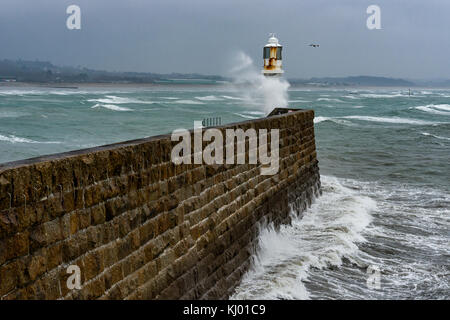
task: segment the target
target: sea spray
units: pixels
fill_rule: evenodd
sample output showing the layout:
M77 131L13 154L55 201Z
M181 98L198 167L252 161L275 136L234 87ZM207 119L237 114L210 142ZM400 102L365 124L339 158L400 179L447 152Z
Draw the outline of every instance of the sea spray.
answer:
M363 268L367 267L358 257L359 250L357 243L366 242L363 233L372 220L371 212L376 209L377 205L375 201L343 185L338 178L327 176L321 176L323 191L323 195L304 213L303 218L299 218L294 213L291 225L281 225L278 231L271 225L261 228L258 240L258 247L253 256L251 267L230 299L305 299L312 298L304 283L308 281L311 270L325 269L342 265L343 259L348 259Z
M234 59L233 66L230 70L234 86L243 100L243 103L248 105L249 107L256 108L262 111L266 114L270 113L275 108L282 108L288 106L288 93L289 83L284 79L276 77L265 77L258 71L254 64L252 59L246 54L242 52L239 52Z

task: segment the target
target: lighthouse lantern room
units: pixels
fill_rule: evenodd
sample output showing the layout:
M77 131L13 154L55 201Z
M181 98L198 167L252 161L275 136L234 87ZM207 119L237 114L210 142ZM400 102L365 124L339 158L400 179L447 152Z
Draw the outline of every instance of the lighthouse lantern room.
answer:
M281 76L284 72L282 69L282 47L279 43L278 39L276 38L274 34L271 34L267 44L264 46L263 51L264 66L262 71L263 75L268 76Z

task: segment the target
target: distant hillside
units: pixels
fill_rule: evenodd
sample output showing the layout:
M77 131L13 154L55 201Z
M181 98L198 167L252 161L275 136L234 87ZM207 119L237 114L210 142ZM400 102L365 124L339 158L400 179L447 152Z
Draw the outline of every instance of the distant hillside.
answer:
M382 77L366 76L351 76L349 77L327 77L321 78L299 79L291 79L288 81L292 84L297 84L319 86L394 86L411 87L417 85L413 82L402 79L398 79Z
M181 84L185 83L194 84L215 84L232 81L231 79L217 75L187 74L176 73L166 74L161 74L146 72L113 72L96 70L80 67L63 67L54 65L50 62L41 61L9 60L0 60L0 82L20 82L43 83L135 83L156 83L154 84L162 83ZM419 80L410 81L402 79L368 76L352 76L348 77L316 77L308 79L287 79L292 85L313 86L321 87L336 86L383 86L387 87L391 86L404 87L424 86L435 87L450 87L450 80L444 79L431 81Z
M167 74L162 74L139 72L112 72L95 70L78 67L64 67L56 66L49 62L16 60L18 61L6 60L0 60L0 82L4 81L23 82L48 83L162 83L176 83L184 80L191 80L190 83L213 83L227 80L221 76L194 74L181 74L177 73Z

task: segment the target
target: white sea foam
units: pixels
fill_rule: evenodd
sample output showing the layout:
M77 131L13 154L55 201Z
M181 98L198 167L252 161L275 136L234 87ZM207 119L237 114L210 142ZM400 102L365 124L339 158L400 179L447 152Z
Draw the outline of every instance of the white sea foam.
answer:
M448 205L450 198L445 189L396 183L391 185L383 183L352 181L346 180L350 188L355 188L363 194L368 194L377 199L377 209L373 215L376 220L364 231L364 235L371 244L368 248L359 251L356 260L362 261L363 265L379 265L382 272L382 292L368 291L363 286L354 291L355 284L343 290L342 281L339 286L339 296L349 299L386 298L387 293L389 298L399 299L430 298L443 299L448 298L450 282L441 280L447 277L449 271L445 266L445 258L448 253ZM440 205L435 207L432 203Z
M325 268L330 266L341 266L343 257L354 256L359 250L356 243L365 241L362 233L372 220L370 212L376 208L375 201L343 186L337 179L332 177L321 176L323 194L304 214L302 220L294 216L291 225L282 225L277 233L272 225L262 228L259 238L257 251L254 256L251 268L244 276L231 299L307 299L311 296L302 282L308 279L310 268Z
M70 95L83 94L87 94L87 92L83 91L64 91L60 90L62 91L49 91L48 94L55 95L66 96Z
M0 135L0 141L5 141L13 143L35 143L37 142L26 138L17 137L13 135L5 136L4 135Z
M164 109L161 108L147 108L143 109L140 109L140 111L159 111Z
M360 99L360 98L354 95L346 95L341 97L344 98L356 100Z
M441 280L448 276L448 270L445 266L445 258L448 252L448 220L446 204L450 201L448 194L443 190L424 187L417 187L401 183L392 185L370 181L366 182L322 176L323 194L304 215L303 220L294 218L291 226L283 225L277 233L272 226L262 229L253 263L233 295L232 299L376 299L391 299L432 298L443 299L448 298L449 282ZM366 284L368 266L379 266L381 273L381 290L371 289ZM441 205L437 207L429 207L429 201Z
M351 126L355 126L353 123L347 120L342 119L335 117L327 117L319 116L314 118L314 123L322 123L320 122L328 121L343 125Z
M343 101L338 99L332 98L318 98L317 101L321 101L336 102L343 102Z
M345 95L343 96L340 97L342 98L354 100L360 100L361 98L354 95Z
M244 100L244 99L240 97L237 97L224 95L222 97L229 100Z
M312 101L304 100L297 99L299 100L290 100L287 102L292 103L307 103Z
M48 94L48 92L39 91L37 90L20 90L14 89L12 90L0 90L0 96L16 96L33 95L44 94Z
M145 101L123 97L113 96L106 96L106 98L94 99L87 100L90 102L97 102L101 104L152 104L156 102L150 101Z
M54 141L48 141L44 142L36 141L29 139L12 135L6 135L8 136L2 135L0 133L0 141L4 141L12 143L20 143L39 144L59 144L62 142Z
M17 111L3 111L1 112L0 113L0 118L16 118L31 115L28 113Z
M318 116L314 118L314 123L319 123L325 121L333 119L329 117Z
M327 117L319 116L314 118L314 123L318 123L326 121L330 121L341 124L351 125L351 122L345 120L345 119L365 121L383 123L403 124L420 125L433 125L440 124L440 122L434 122L422 120L404 118L394 117L385 117L363 116L359 116L355 115L353 116L331 117Z
M175 101L174 102L174 103L181 104L197 105L201 105L205 104L204 102L191 100L177 100Z
M364 116L360 116L356 115L354 116L348 116L340 117L340 118L357 120L374 122L387 123L402 124L423 125L437 124L439 123L422 120L405 118L393 117L386 117Z
M438 109L440 109L438 105L428 105L424 106L420 106L416 107L413 108L424 112L440 115L450 115L450 112L442 111ZM449 105L445 105L443 106L447 106Z
M265 113L260 111L245 111L242 113L253 115L265 115Z
M257 117L245 114L238 113L234 113L234 114L239 116L243 118L252 119L257 119L260 117Z
M421 132L422 135L426 136L430 136L435 138L438 139L450 141L450 138L441 136L435 135L425 132Z
M212 95L207 96L195 97L197 100L206 101L223 101L223 99L219 97Z
M311 92L312 90L313 89L300 88L293 87L289 88L289 91L298 92Z
M231 74L234 78L233 84L244 102L242 103L250 106L254 106L267 114L275 108L282 108L288 106L288 93L289 83L282 78L272 77L265 77L255 68L253 61L249 56L242 52L241 52L236 55L235 59L232 63Z
M434 108L447 111L450 111L450 105L446 104L440 104L438 105L433 105Z
M437 105L433 104L428 105L409 108L412 109L416 109L425 112L440 115L450 115L450 105L446 104L441 104Z
M406 96L400 93L384 94L380 94L370 93L368 94L362 94L358 95L361 97L368 98L390 98L402 97Z
M0 96L15 96L22 97L31 95L32 96L39 96L54 95L65 96L72 95L95 94L104 94L108 92L102 91L90 91L74 89L68 90L61 89L57 90L50 90L50 88L40 88L38 89L34 89L30 90L28 89L24 89L0 90Z
M116 105L108 104L97 104L91 107L92 108L103 108L115 111L135 111L132 109L124 107L120 107Z

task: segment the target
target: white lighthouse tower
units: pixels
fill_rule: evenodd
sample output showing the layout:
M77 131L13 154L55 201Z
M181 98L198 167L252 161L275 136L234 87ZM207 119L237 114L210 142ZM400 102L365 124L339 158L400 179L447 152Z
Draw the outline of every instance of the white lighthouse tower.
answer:
M264 46L263 51L264 66L262 72L264 76L281 76L284 72L282 69L282 47L278 40L272 32L269 39L268 43Z

